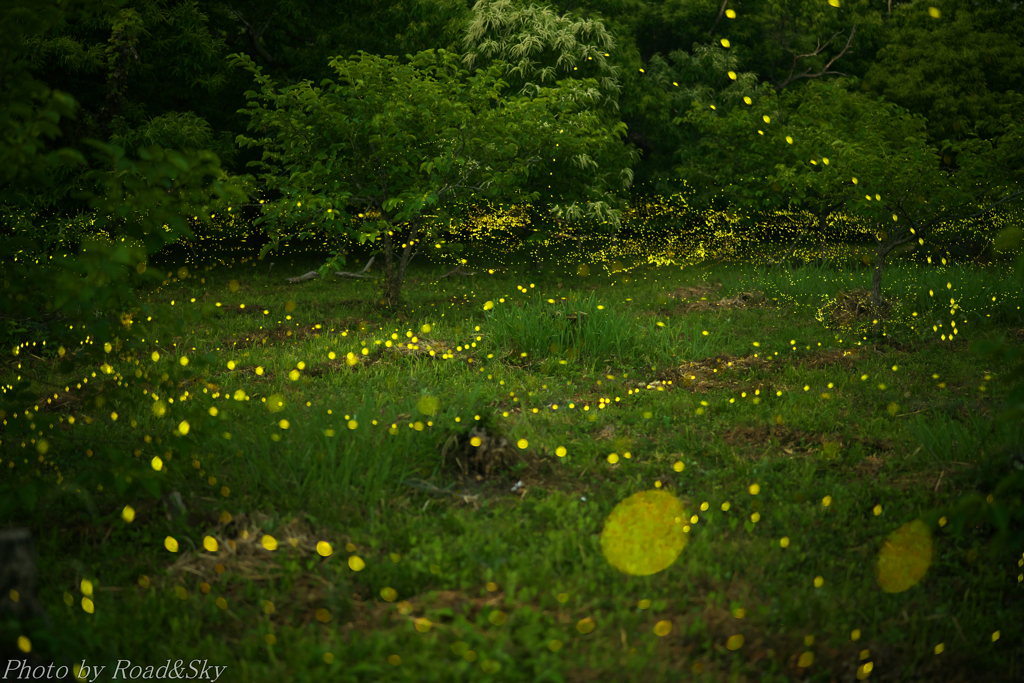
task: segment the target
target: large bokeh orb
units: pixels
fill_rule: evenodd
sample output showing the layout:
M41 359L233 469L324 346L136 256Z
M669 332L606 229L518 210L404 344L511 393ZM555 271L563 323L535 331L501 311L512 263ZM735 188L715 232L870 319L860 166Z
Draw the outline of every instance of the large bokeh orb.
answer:
M907 590L921 581L933 561L935 549L931 532L927 525L919 519L899 527L887 538L879 552L876 574L877 580L883 591L890 593L899 593Z
M609 563L627 574L644 576L659 572L671 565L680 554L687 541L687 534L684 530L688 523L687 515L681 502L671 494L662 490L650 490L637 493L620 502L607 518L601 537L602 552Z

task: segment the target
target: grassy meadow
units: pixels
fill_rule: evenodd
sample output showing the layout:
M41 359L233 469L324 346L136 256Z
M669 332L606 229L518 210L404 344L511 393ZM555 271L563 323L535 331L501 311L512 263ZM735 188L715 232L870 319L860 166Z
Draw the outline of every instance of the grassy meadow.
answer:
M277 256L171 270L164 284L141 293L148 309L130 320L144 330L146 347L109 349L104 365L76 375L62 373L55 345L23 347L2 382L28 378L55 425L1 444L0 472L61 483L95 470L95 488L46 499L16 521L32 528L39 555L38 598L51 620L24 633L42 659L113 668L119 659L154 667L180 658L224 666L221 681L762 681L1013 681L1024 677L1023 548L996 548L985 525L954 528L951 511L969 494L991 503L996 481L1024 462L1022 425L993 420L1005 389L1000 369L968 348L973 340L1024 337L1019 285L998 267L898 261L885 274L894 323L874 337L855 293L870 288L871 273L854 258L838 265L775 268L740 262L679 264L627 258L613 268L552 258L538 270L521 259L467 264L462 275L420 257L411 265L401 311L380 310L376 279L285 281L318 266L316 259Z

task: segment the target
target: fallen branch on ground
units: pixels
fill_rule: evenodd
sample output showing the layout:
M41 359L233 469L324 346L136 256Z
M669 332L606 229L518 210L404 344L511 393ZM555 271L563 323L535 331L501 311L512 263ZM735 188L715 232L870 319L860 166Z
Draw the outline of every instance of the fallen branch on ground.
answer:
M372 275L364 274L369 270L376 257L371 257L365 267L360 272L349 272L335 271L333 275L341 277L366 278L372 277ZM310 271L302 275L291 278L287 278L287 282L294 283L315 279L318 275L318 271Z
M469 271L465 271L461 270L461 266L457 266L457 267L445 274L439 277L438 279L443 279L448 277L457 275L468 276L475 275L477 272Z

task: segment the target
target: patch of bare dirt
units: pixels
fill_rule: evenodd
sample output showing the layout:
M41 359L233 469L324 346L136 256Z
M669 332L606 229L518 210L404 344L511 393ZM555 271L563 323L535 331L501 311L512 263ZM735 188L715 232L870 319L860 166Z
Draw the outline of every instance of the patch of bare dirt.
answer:
M675 387L681 387L693 392L703 392L713 388L738 387L741 383L728 377L729 371L768 366L775 362L765 358L751 356L732 356L724 354L712 358L686 363L674 368L668 368L657 372L654 382L638 383L642 388L655 389L660 386L665 390ZM763 393L772 390L772 384L763 381L750 390Z
M683 301L691 299L695 299L700 300L713 298L712 293L722 288L721 283L707 283L699 285L680 288L668 294L669 297Z
M678 307L676 312L688 313L694 311L703 311L719 309L734 309L761 306L767 305L767 300L763 292L755 291L751 292L739 292L735 296L713 300L699 301Z
M668 298L680 301L680 305L675 308L674 313L686 313L694 311L703 311L719 309L731 309L765 305L769 303L764 293L760 291L740 292L730 297L720 297L720 291L723 286L719 283L714 284L706 284L678 289L668 294Z
M858 350L848 350L836 349L834 350L827 350L801 359L804 366L810 369L819 369L836 367L840 367L846 370L851 370L854 365L854 361L859 359Z
M249 315L263 315L263 310L270 310L262 304L255 303L253 304L222 304L218 309L226 314Z
M975 467L972 463L952 462L946 464L939 468L931 467L921 470L903 474L890 481L887 485L904 491L912 489L920 490L926 489L937 495L943 489L954 485L953 480L961 473Z
M220 340L221 349L245 349L272 344L279 344L285 342L295 342L318 338L324 334L328 333L327 323L321 323L321 328L317 329L313 326L306 326L291 328L280 327L250 332L244 336L226 337Z
M838 432L824 433L807 432L790 428L783 424L778 423L770 425L761 425L749 427L736 427L722 435L722 439L728 444L734 446L745 446L756 450L771 441L777 441L782 451L790 455L799 454L809 454L820 452L828 459L836 459L844 446L844 436Z

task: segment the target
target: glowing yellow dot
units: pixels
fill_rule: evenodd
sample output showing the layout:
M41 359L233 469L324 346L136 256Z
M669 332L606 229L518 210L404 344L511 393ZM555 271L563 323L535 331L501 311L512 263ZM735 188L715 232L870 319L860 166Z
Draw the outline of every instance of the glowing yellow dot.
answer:
M814 584L815 588L819 588L824 584L824 580L822 576L817 576L814 580Z
M167 536L164 542L165 548L169 551L173 553L178 552L178 542L172 536Z
M122 517L127 523L131 523L135 517L135 512L131 505L126 505L122 512Z
M528 446L528 440L524 438L517 440L517 446L521 449L526 449Z
M365 568L365 562L359 557L355 555L349 556L348 563L349 567L354 571L358 572Z
M780 540L780 547L785 548L789 547L790 543L790 539L787 537L782 537Z
M671 632L672 628L672 623L667 620L661 620L655 624L653 631L657 636L662 637L667 636Z
M562 446L558 446L555 451L557 457L563 457L567 454L567 450Z

